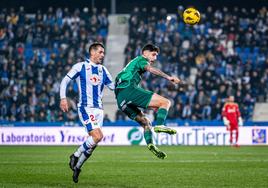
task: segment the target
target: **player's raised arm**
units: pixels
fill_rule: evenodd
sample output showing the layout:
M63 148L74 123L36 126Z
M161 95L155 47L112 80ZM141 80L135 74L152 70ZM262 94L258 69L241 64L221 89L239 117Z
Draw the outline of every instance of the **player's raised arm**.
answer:
M145 70L151 73L162 77L170 81L175 84L178 84L182 81L180 79L174 76L170 76L158 69L151 66L152 65L147 65L145 68Z
M148 61L141 61L141 69L152 73L153 74L160 76L170 81L175 84L179 84L181 82L180 79L174 76L170 76L158 69L151 66L156 60L158 55L160 51L160 50L157 46L148 44L150 45L146 45L142 50L142 56Z

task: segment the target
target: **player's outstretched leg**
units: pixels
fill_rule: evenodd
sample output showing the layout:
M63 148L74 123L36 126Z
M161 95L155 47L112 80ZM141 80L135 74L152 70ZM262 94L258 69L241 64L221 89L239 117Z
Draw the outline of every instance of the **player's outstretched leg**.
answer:
M162 159L166 158L167 156L164 152L160 151L153 143L151 127L151 123L149 119L142 113L140 113L136 118L135 120L144 128L144 137L147 144L148 149L155 155L159 158Z
M144 137L147 144L148 149L155 155L159 158L162 159L166 158L167 156L164 152L160 151L153 143L152 136L152 132L150 128L151 127L145 126L144 131Z

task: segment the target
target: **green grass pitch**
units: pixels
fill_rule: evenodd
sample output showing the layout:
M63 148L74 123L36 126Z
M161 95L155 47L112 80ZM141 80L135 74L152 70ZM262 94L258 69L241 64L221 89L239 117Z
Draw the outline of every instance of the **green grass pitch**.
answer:
M75 146L67 147L55 146L51 147L43 146L0 146L0 187L81 187L120 188L161 187L165 188L170 187L212 187L268 187L268 147L248 146L243 146L239 148L208 146L161 146L159 147L169 155L165 160L158 159L144 146L135 146L109 147L99 146L91 158L85 164L80 175L78 184L72 183L72 172L69 168L68 163L70 154L75 150Z

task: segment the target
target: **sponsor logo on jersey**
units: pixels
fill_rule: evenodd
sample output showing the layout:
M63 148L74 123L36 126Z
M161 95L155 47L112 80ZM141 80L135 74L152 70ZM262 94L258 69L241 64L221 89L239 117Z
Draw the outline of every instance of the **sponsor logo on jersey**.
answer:
M90 83L91 81L92 85L99 85L100 83L100 79L98 75L97 74L93 74L90 78Z

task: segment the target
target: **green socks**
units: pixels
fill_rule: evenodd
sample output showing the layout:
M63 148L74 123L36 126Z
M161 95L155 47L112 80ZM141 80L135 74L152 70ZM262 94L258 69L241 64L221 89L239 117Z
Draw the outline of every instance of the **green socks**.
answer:
M152 131L149 129L145 129L144 132L144 137L147 145L150 144L152 144L153 143L152 138Z
M157 114L156 125L164 125L164 123L166 119L168 112L167 110L163 108L159 108Z

